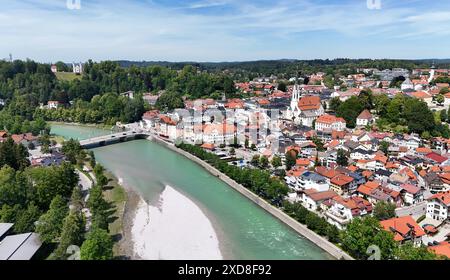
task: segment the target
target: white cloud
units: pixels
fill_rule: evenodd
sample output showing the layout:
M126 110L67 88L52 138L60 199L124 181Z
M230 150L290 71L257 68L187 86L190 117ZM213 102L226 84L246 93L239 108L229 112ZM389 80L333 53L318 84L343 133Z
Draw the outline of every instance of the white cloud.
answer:
M386 4L382 10L370 10L366 8L364 0L356 6L353 1L341 4L327 4L304 0L283 0L271 5L267 3L252 3L248 1L220 0L197 1L186 5L184 9L157 4L153 1L98 1L82 1L82 10L66 10L61 6L66 0L16 1L0 11L0 39L5 43L0 44L0 57L9 52L21 57L30 57L46 61L63 59L68 60L103 59L190 60L211 61L280 58L297 58L301 49L303 58L328 57L343 56L334 47L327 51L320 48L312 48L308 43L316 32L329 32L347 40L348 48L344 48L350 57L353 53L362 53L354 45L365 39L372 42L366 47L375 51L372 45L382 40L401 43L401 39L418 40L424 35L449 34L449 12L417 11L410 7L391 7ZM227 5L233 12L212 14L189 12L190 10ZM386 57L395 55L384 50ZM302 37L305 32L311 37ZM323 41L328 42L328 38L324 37Z

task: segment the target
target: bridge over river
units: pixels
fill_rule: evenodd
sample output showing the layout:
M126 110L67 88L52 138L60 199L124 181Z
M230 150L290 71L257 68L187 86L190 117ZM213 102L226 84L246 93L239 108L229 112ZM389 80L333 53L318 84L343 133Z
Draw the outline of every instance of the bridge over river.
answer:
M80 141L80 145L84 148L89 149L109 145L128 141L147 138L150 134L141 131L135 130L126 131L97 137L95 137Z

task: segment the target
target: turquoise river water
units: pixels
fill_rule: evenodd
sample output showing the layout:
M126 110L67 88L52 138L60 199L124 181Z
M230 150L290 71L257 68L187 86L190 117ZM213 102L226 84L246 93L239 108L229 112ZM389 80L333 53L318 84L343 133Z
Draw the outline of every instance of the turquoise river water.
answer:
M156 203L160 194L166 185L170 185L188 197L202 209L211 221L218 235L222 253L227 259L246 260L309 260L332 259L329 255L321 249L260 208L199 166L186 158L156 143L146 140L138 140L124 143L93 149L97 160L117 177L122 179L123 183L134 188L151 204ZM52 124L52 133L63 137L67 139L72 138L80 140L109 133L109 131L90 127Z

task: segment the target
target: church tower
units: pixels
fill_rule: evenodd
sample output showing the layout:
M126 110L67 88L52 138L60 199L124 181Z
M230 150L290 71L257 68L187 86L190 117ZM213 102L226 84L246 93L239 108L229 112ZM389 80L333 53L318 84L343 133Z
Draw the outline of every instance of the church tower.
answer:
M428 82L430 83L434 80L435 74L435 65L433 61L433 64L431 68L430 75Z
M291 100L291 112L299 111L298 110L298 103L300 99L301 91L300 93L300 88L297 82L296 82L294 86L294 87Z

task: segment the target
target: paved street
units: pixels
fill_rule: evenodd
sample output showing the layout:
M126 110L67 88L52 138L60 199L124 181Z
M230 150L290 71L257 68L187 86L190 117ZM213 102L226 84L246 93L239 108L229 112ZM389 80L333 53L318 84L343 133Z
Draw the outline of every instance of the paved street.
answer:
M77 170L76 171L79 176L80 180L79 182L82 187L82 191L86 191L92 188L92 181L83 173Z
M396 209L396 215L400 217L405 216L411 215L413 218L417 219L423 215L427 214L426 213L427 202L425 201L423 202L422 202L413 206Z

